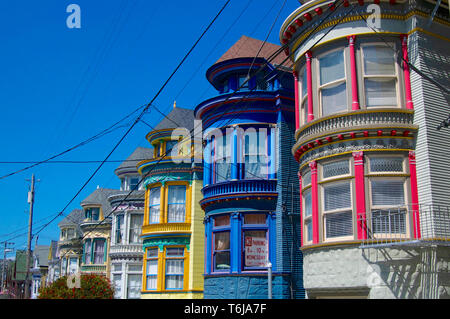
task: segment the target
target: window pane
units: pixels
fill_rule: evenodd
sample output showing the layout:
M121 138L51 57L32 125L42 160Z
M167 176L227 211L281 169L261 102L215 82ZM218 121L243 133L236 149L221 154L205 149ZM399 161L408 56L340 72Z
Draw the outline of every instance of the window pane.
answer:
M306 66L303 70L301 78L301 98L303 99L307 94L307 69Z
M376 106L397 106L396 89L396 79L385 79L365 78L365 89L366 105L367 107Z
M132 265L134 264L129 264L128 267L128 271L131 272L133 271L142 272L142 264Z
M244 214L244 224L266 224L266 214Z
M153 249L148 249L147 252L147 258L158 257L158 249L156 248L151 248Z
M226 270L230 269L230 253L229 251L225 251L223 252L215 252L214 257L214 269L217 270Z
M228 232L215 232L214 235L215 243L214 250L226 250L230 248L230 233Z
M183 282L184 264L184 260L166 260L166 277L165 279L166 289L182 289L183 287Z
M392 49L387 47L377 46L368 46L363 48L364 60L364 67L366 75L395 75L395 64L394 55Z
M347 109L347 104L346 83L344 82L339 84L338 84L324 88L321 89L322 107L322 115L324 116L336 113L337 112L343 111Z
M139 178L135 177L131 177L129 180L130 182L130 188L128 189L132 190L136 190L137 188L137 186L139 182Z
M232 145L231 140L231 135L224 134L216 139L215 154L215 181L219 182L231 179L231 149Z
M326 233L326 237L329 238L344 236L349 236L353 234L352 229L352 211L347 212L327 214L325 217Z
M312 241L312 220L310 219L306 220L305 222L307 233L307 241Z
M230 225L230 215L223 215L225 216L220 216L214 217L214 227L226 226Z
M319 57L320 75L320 84L322 85L345 77L344 58L343 51L336 51L320 58Z
M155 275L157 274L158 266L158 261L157 259L147 260L147 275Z
M185 222L185 204L186 190L186 186L182 185L175 186L169 186L168 197L168 222Z
M114 274L113 277L113 283L115 292L114 297L117 298L121 298L122 295L121 290L122 282L121 278L122 278L121 274Z
M149 200L149 222L152 223L159 223L160 219L160 190L159 186L154 188L150 189Z
M70 258L69 261L69 274L73 274L77 272L78 270L78 259L76 258Z
M304 172L302 175L302 185L303 187L308 185L311 184L311 171L308 169L309 170L305 171Z
M91 262L91 242L90 240L85 242L85 264L90 264Z
M166 257L183 257L184 255L184 248L180 247L182 248L166 248Z
M142 241L141 237L138 235L140 235L143 221L143 215L141 214L132 214L130 220L130 227L129 242L132 243L141 243Z
M177 156L178 154L177 146L178 142L179 141L173 140L166 142L166 156Z
M104 262L104 256L105 240L94 240L94 264L103 264Z
M312 204L311 189L309 189L303 192L304 206L304 216L307 217L312 215Z
M346 175L350 173L348 160L342 160L344 161L333 162L324 164L323 167L323 178L325 178L342 175Z
M122 214L116 216L116 243L120 244L121 243L122 243L124 232L124 228L123 230L124 224L123 226L124 219L124 215Z
M127 293L127 298L130 299L136 299L140 298L141 282L141 275L137 274L128 274Z
M343 183L336 184L324 186L324 203L325 211L336 210L334 209L350 208L352 204L351 203L351 194L350 183L347 182Z
M376 205L385 206L389 205L396 206L404 205L404 182L399 180L371 180L372 196L372 205Z
M398 157L371 157L370 160L370 171L373 172L403 172L403 159Z
M266 230L261 231L244 231L244 241L245 245L244 256L244 262L246 267L266 267L268 258L268 244L266 236L267 234Z

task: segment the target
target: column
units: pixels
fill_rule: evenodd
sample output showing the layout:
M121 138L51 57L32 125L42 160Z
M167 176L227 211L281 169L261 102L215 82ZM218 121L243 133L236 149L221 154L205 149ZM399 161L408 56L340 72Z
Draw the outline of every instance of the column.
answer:
M347 38L349 42L350 64L351 68L351 81L352 103L352 110L356 110L360 109L358 97L357 73L356 67L355 48L354 43L355 45L355 35L352 35L347 37Z
M310 51L309 51L305 53L306 60L307 74L307 99L308 113L307 122L314 120L313 98L312 81L312 74L311 61L312 55Z
M358 152L353 152L354 164L355 183L356 205L357 231L357 235L359 240L367 239L367 234L366 211L365 197L364 172L364 155L362 151Z
M299 106L299 91L298 84L299 86L298 79L298 72L296 71L293 72L294 79L294 83L295 99L295 124L296 130L298 130L300 125L300 121L299 119L300 115Z
M411 196L413 220L414 238L419 240L421 237L420 223L419 208L418 191L417 184L416 165L415 152L410 150L409 155L409 166L410 176Z
M240 224L240 213L232 213L230 223L231 223L230 240L230 251L231 273L236 273L240 272L241 252L241 246L240 241L241 243Z
M303 245L303 239L304 235L303 228L303 218L302 199L302 177L300 171L297 172L297 173L299 181L299 202L300 206L299 210L300 216L300 247L304 246Z
M410 78L410 71L409 66L407 62L409 61L408 58L407 39L408 35L407 34L404 34L400 35L401 40L403 60L404 60L402 63L404 75L405 99L406 97L406 108L409 109L414 109L413 103L412 100L412 96Z
M318 195L317 172L317 163L316 161L312 161L309 165L311 170L311 187L312 209L312 216L313 244L315 244L319 243L319 218Z

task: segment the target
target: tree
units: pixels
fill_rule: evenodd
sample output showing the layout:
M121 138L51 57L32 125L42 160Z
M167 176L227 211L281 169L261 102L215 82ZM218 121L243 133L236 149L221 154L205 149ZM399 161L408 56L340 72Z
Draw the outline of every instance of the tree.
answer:
M80 277L80 288L70 288L67 282L68 277L64 276L60 278L47 287L42 287L39 291L39 299L114 299L114 290L111 286L109 279L102 275L92 274L82 274Z

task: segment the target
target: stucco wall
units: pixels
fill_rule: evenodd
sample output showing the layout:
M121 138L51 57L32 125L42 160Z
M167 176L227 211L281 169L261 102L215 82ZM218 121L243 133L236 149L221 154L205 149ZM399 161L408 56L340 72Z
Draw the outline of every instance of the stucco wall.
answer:
M343 294L352 295L352 290L357 294L366 291L369 299L380 299L384 298L395 299L450 298L450 247L440 246L421 247L373 248L362 249L356 246L347 246L339 248L331 247L304 251L304 284L308 297L338 296Z

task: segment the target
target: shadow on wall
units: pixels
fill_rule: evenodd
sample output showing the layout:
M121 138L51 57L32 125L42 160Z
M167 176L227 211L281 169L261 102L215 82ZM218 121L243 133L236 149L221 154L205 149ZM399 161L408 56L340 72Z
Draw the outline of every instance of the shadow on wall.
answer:
M374 272L368 273L367 282L371 290L370 294L372 298L424 299L450 299L450 247L440 246L435 246L431 247L403 248L399 247L393 248L363 249L362 254ZM391 297L386 293L386 289L390 291Z

